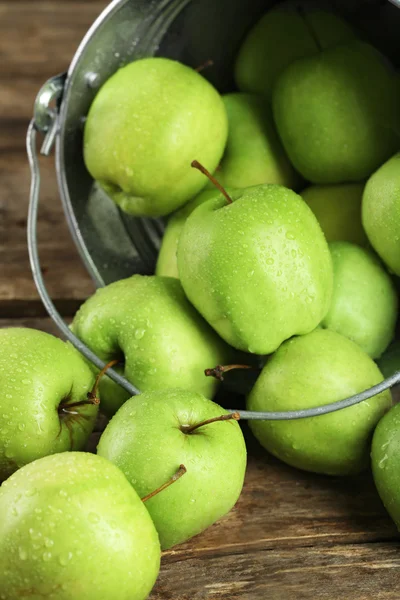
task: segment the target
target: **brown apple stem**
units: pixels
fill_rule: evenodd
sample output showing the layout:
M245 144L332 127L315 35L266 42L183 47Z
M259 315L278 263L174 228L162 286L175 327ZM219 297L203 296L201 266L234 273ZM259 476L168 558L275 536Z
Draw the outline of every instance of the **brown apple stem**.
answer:
M178 470L172 477L172 478L157 489L152 492L143 498L142 499L143 502L146 502L170 486L175 482L181 478L187 471L186 467L184 465L180 465L179 469Z
M87 393L88 403L100 404L100 400L98 397L98 388L101 380L108 370L120 362L118 359L115 359L106 364L104 368L100 371L96 378L94 385L91 391Z
M200 73L204 70L214 65L214 61L211 59L207 60L207 61L196 68L194 70L199 73Z
M223 195L229 204L232 204L232 200L228 193L212 174L200 163L195 159L191 164L192 167L195 168L205 175L211 182Z
M192 426L182 426L182 430L185 434L189 434L201 427L217 422L221 422L231 420L236 420L236 421L240 420L240 415L237 411L236 413L227 414L212 418L199 423Z
M249 365L237 364L233 364L229 365L218 365L214 368L210 369L206 369L204 372L207 377L214 377L222 382L224 379L223 374L232 370L243 369L252 369L253 367Z
M91 391L87 395L87 399L77 402L69 403L67 399L60 404L58 409L59 413L70 414L79 414L75 411L70 410L76 408L83 406L92 405L98 406L100 403L100 399L98 396L98 388L101 378L106 374L107 370L118 364L119 360L113 360L108 363L97 376L93 387Z
M92 399L71 403L62 404L60 405L60 409L63 413L70 414L77 414L77 413L70 410L72 408L76 408L81 406L92 405L99 405L101 401L97 397Z

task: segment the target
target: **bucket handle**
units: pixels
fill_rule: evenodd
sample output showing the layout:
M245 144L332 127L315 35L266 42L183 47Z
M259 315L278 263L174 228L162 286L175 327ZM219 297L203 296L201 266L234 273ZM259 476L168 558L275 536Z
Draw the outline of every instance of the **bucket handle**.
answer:
M46 288L41 269L37 241L37 223L41 181L37 147L37 131L47 133L40 153L48 157L58 132L58 111L48 111L49 118L44 128L37 125L34 118L30 123L27 134L27 151L31 173L31 184L27 230L28 250L33 278L40 297L49 315L68 341L88 360L101 370L107 365L85 345L78 337L74 335L57 310ZM243 420L293 420L318 416L337 411L360 403L400 383L400 370L390 377L370 388L345 399L313 408L301 410L273 412L260 412L229 409L229 412L238 413ZM106 374L115 382L120 385L133 397L141 392L126 379L110 368Z

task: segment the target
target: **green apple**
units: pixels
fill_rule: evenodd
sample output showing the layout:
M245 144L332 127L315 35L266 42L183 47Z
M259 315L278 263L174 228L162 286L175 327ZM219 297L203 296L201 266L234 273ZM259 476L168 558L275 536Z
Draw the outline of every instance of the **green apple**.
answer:
M356 183L350 184L324 185L313 185L308 187L301 192L302 197L314 213L318 220L328 242L339 241L346 241L355 243L361 246L368 246L368 239L361 223L361 204L364 184Z
M372 358L378 358L388 346L394 336L398 305L397 293L390 277L374 254L349 242L331 242L330 249L333 263L334 281L332 300L330 309L320 325L324 328L330 329L347 337L356 343Z
M158 574L160 561L160 547L157 532L143 503L119 469L101 457L86 453L69 452L40 459L24 467L3 484L0 489L0 599L11 600L21 598L65 600L145 600L154 584Z
M242 489L246 465L246 448L239 424L232 420L211 423L195 428L204 421L217 419L228 412L199 394L171 389L166 391L149 392L127 401L110 422L100 440L98 447L98 454L108 459L120 468L142 499L173 476L180 464L186 465L187 473L170 487L146 502L146 506L158 531L162 549L167 549L188 539L204 530L228 512L234 506Z
M218 388L214 381L204 376L204 370L212 365L229 362L232 352L204 321L186 299L180 283L177 279L165 277L135 275L127 279L118 281L100 289L82 305L73 322L71 330L104 361L119 359L124 362L123 375L142 391L180 387L187 390L198 392L211 398ZM101 410L111 416L129 396L113 382L100 386Z
M377 362L379 368L385 377L389 377L400 370L400 340L396 340L391 344L385 352L379 359Z
M363 42L354 41L327 50L314 57L298 60L287 68L278 79L273 96L273 109L277 129L290 160L303 177L314 183L328 184L360 181L367 177L399 147L399 120L400 88L395 72L384 57L373 47Z
M0 413L1 417L0 438L0 481L6 478L23 465L47 455L70 450L81 450L85 445L92 431L97 413L97 407L93 405L75 405L87 400L87 395L93 387L94 379L93 373L79 353L71 346L49 334L26 328L0 328Z
M189 215L202 203L219 195L219 191L214 188L204 190L182 208L177 211L169 218L163 237L161 246L158 257L155 274L159 276L174 277L179 279L176 254L180 235L185 222Z
M266 13L251 30L243 42L236 60L235 69L235 78L238 87L241 91L259 93L271 99L273 87L276 81L283 70L297 59L317 54L321 49L342 43L354 37L354 32L348 24L337 16L325 11L306 11L293 6L292 10L282 4Z
M391 271L400 277L400 154L396 154L375 172L370 178L366 184L362 202L362 222L370 242L376 251Z
M379 494L385 507L400 531L400 405L397 404L383 417L377 426L373 435L371 456L373 476Z
M310 334L292 339L284 343L267 363L248 398L247 408L254 411L284 411L310 408L337 401L364 390L382 381L383 377L375 363L353 342L335 332L321 329L317 329ZM376 424L391 405L391 391L387 391L367 401L326 415L290 421L251 421L250 426L254 434L263 447L288 464L309 471L331 475L347 475L360 472L368 466L370 437Z
M329 309L333 280L331 258L325 238L313 213L298 195L282 186L267 184L234 191L230 204L222 195L199 206L186 221L178 244L178 266L180 278L187 297L222 338L237 349L261 355L273 352L286 339L294 335L307 333L317 327Z
M84 133L84 156L87 169L122 210L134 215L159 216L168 214L183 205L197 194L205 184L204 179L190 167L191 161L196 158L203 161L214 171L222 157L227 137L227 116L221 97L212 85L196 71L176 61L164 58L154 57L137 60L118 70L100 89L89 111Z
M215 175L220 183L225 187L244 188L254 185L266 183L274 183L283 185L290 188L297 188L301 179L290 163L279 139L273 120L271 108L264 98L253 94L231 93L223 97L228 117L229 132L226 149L219 168Z

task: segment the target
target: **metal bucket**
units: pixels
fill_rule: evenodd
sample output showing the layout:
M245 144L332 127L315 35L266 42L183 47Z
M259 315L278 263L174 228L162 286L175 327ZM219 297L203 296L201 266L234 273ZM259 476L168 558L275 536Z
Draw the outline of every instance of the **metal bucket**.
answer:
M85 167L83 157L83 131L86 115L98 89L119 67L141 57L159 55L179 60L195 68L210 59L214 61L213 67L203 73L222 93L235 89L232 78L233 62L243 37L260 16L278 2L262 0L114 0L95 22L83 40L72 61L68 73L54 77L43 86L37 97L34 117L28 133L28 148L33 174L32 197L39 195L38 166L35 153L36 131L46 136L41 153L48 155L56 141L56 164L60 194L69 226L83 260L96 285L101 286L137 273L153 274L164 225L161 219L134 218L121 212L111 200L94 184ZM385 53L395 66L400 67L400 0L333 0L329 2L306 1L302 5L329 9L339 14L356 27L363 37ZM34 227L37 214L32 207L29 245L34 276L46 307L63 332L71 339L70 333L47 296L38 267ZM400 382L400 372L378 386L343 403L335 403L335 410L356 403ZM102 363L75 340L70 340L99 367ZM114 379L133 391L134 387L110 373ZM310 411L297 411L296 416L311 416ZM294 2L281 2L290 8ZM313 409L315 414L329 411Z

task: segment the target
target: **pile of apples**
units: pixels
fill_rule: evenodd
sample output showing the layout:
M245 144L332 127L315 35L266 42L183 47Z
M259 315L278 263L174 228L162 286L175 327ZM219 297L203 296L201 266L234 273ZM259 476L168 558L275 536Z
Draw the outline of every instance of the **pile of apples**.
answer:
M72 346L42 332L26 329L5 329L0 332L0 518L0 600L47 597L59 600L144 600L151 591L159 571L161 552L198 534L231 510L240 495L246 470L246 447L237 415L212 402L224 376L228 385L246 390L248 411L289 411L334 402L371 387L400 368L400 351L394 342L400 270L400 153L400 79L388 60L336 15L318 10L292 10L276 8L266 13L245 38L234 67L238 91L221 96L199 71L166 58L144 58L120 68L99 91L89 111L84 136L84 158L90 174L120 208L133 215L153 217L170 215L161 247L155 276L135 275L99 290L83 304L70 326L76 336L144 393L133 398L82 358ZM372 436L372 468L379 493L392 518L400 527L400 411L388 391L352 407L322 416L292 421L250 420L250 429L265 449L293 467L330 475L353 475L369 467ZM84 452L100 409L109 419L95 454ZM250 386L249 368L258 376Z

